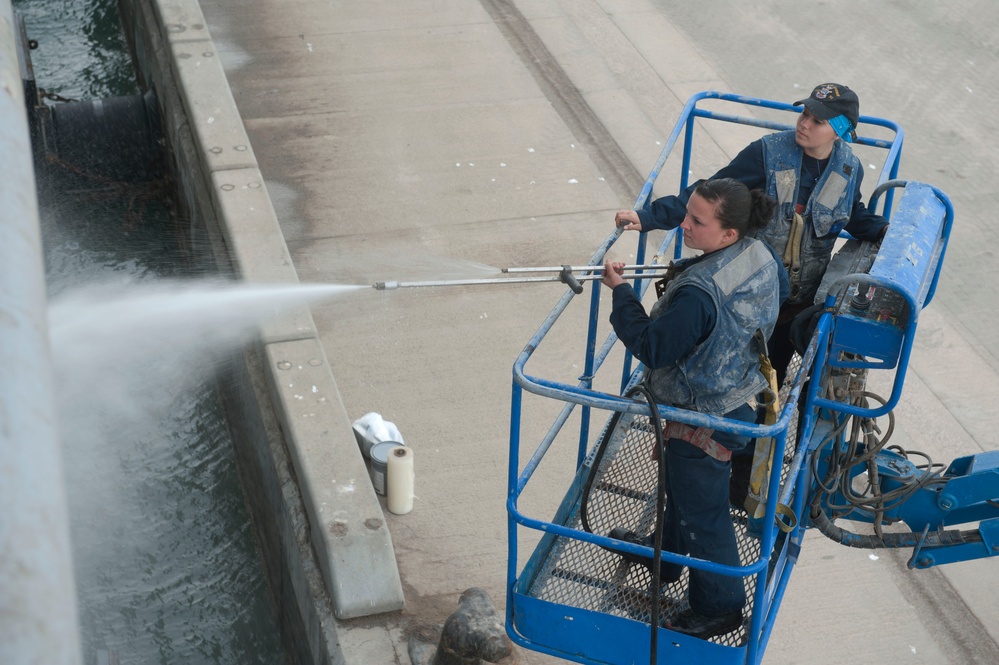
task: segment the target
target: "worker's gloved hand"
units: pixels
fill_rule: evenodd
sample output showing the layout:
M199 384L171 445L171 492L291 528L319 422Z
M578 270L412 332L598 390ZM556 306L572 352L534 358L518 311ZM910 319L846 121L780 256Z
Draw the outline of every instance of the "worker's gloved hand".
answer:
M642 225L639 217L636 211L632 210L620 210L615 215L615 225L622 227L626 230L642 231Z

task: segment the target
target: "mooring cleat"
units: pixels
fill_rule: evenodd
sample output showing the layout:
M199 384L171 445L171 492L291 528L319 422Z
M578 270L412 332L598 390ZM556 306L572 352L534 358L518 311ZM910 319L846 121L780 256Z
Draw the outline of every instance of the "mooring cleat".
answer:
M409 654L412 665L480 665L484 662L493 663L510 663L519 662L513 643L504 631L503 618L496 610L487 592L483 588L471 587L460 596L458 609L448 617L443 626L430 625L418 627L409 639Z

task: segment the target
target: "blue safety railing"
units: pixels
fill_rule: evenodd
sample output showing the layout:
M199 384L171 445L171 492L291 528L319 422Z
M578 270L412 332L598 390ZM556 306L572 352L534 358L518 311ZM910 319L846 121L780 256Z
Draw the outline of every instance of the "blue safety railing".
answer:
M594 411L648 416L649 405L593 388L594 382L618 341L612 330L598 345L601 284L595 280L591 287L582 376L574 383L529 375L527 365L576 296L568 289L514 362L513 368L508 479L508 572L506 620L509 637L523 647L582 663L642 662L623 636L644 634L647 645L650 628L632 620L538 601L523 593L525 582L538 573L539 560L555 538L563 538L649 557L652 550L574 528L563 523L578 500L582 477L590 470L584 464L591 448L590 421ZM778 556L773 553L778 534L775 522L777 502L793 505L798 516L804 509L804 494L794 492L795 481L805 474L804 451L797 448L782 488L781 483L782 465L776 462L768 484L768 499L760 542L760 556L742 566L728 566L663 552L662 560L721 574L756 578L751 619L744 644L724 646L661 629L660 662L667 662L663 655L682 648L690 662L756 663L761 659L800 544L800 530L784 539ZM699 106L707 101L797 114L801 109L785 103L710 91L696 94L687 102L635 202L634 209L647 208L662 169L682 137L681 167L675 193L687 188L697 120L732 123L779 131L793 128L793 124L719 112ZM566 471L566 494L553 519L542 519L522 513L518 502L539 467L579 406L579 428L575 444L575 467ZM776 423L769 426L749 424L657 404L659 417L671 421L758 438L772 437L775 441L774 460L783 460L787 447L787 434L808 371L801 371L792 383ZM562 403L562 408L534 451L521 466L521 444L525 393ZM859 130L872 126L885 128L894 134L891 140L859 136L855 143L887 150L876 185L897 179L903 136L902 128L890 121L861 115ZM521 527L540 532L542 541L531 560L518 575L518 537ZM807 369L829 338L831 323L824 317L801 365ZM682 245L679 229L667 232L656 255L679 257ZM586 265L601 266L608 250L621 238L622 230L618 227L606 238ZM642 373L631 369L632 358L626 351L621 367L620 390L622 394ZM647 234L639 234L636 263L645 265ZM881 214L887 217L891 212L893 190L887 187ZM634 287L641 298L649 286L649 280L636 280ZM804 437L817 425L813 417L802 420Z

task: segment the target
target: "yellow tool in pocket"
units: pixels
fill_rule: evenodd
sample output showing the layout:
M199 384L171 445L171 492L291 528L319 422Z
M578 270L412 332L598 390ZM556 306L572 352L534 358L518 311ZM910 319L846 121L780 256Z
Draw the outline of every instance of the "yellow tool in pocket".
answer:
M773 467L774 447L774 439L769 437L757 439L753 460L747 497L744 504L750 519L761 519L765 516L769 478ZM772 425L777 422L779 411L779 388L775 371L767 355L760 353L760 368L768 384L768 389L763 392L770 398L765 405L766 410L763 425ZM785 504L777 504L775 522L780 531L789 532L796 527L797 521L793 510Z

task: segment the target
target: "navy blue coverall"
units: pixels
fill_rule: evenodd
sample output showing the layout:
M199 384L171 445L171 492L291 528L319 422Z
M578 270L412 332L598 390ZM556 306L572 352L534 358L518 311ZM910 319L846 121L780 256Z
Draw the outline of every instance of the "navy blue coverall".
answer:
M669 493L666 506L663 537L663 550L726 565L741 566L729 509L729 480L732 462L716 460L689 442L671 438L666 441L666 464ZM631 285L626 283L613 288L611 322L621 341L648 368L660 367L676 362L709 336L714 328L717 313L710 297L700 288L683 286L677 290L664 313L655 320L650 319ZM745 606L746 596L742 578L709 573L691 567L690 607L704 616L718 616L739 611ZM750 437L716 431L712 438L732 451L740 451L749 443ZM757 413L747 403L723 416L730 419L756 423ZM663 562L661 569L662 580L669 583L680 578L682 566ZM786 273L780 269L780 301L784 303L790 291ZM681 522L700 525L696 532L699 536L688 540L680 528ZM780 266L780 262L772 248L768 248Z

